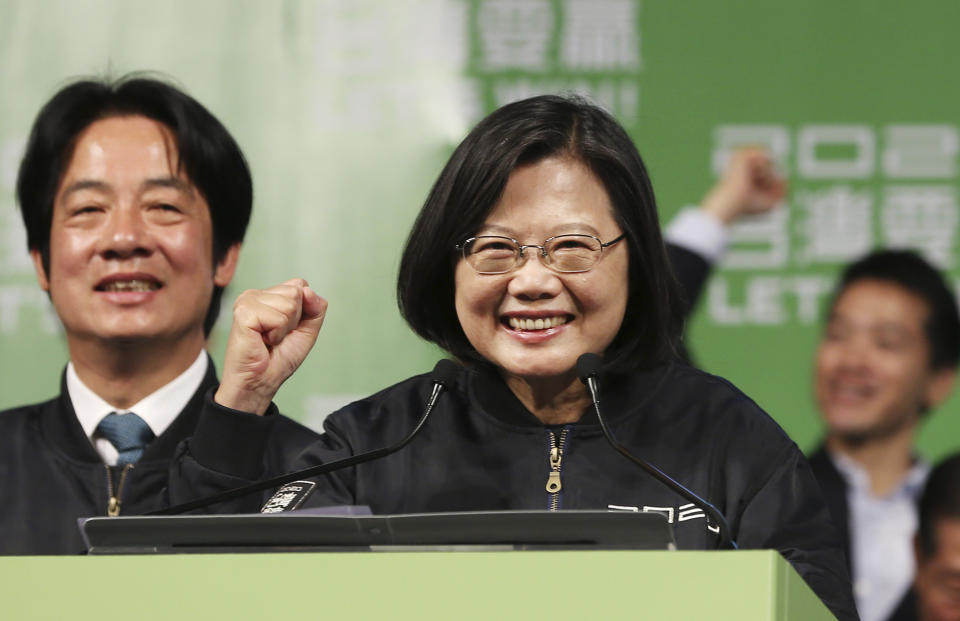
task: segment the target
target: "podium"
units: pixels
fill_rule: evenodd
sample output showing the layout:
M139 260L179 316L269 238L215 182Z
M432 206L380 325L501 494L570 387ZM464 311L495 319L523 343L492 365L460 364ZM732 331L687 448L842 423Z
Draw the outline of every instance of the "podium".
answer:
M76 557L0 557L0 587L5 619L99 619L123 616L144 620L195 619L450 619L488 621L551 619L556 620L613 619L783 621L814 621L834 618L776 551L765 550L720 552L631 551L403 552L139 555Z
M592 511L546 512L541 511L392 515L260 515L91 518L81 524L92 555L81 557L0 557L0 591L5 619L97 619L125 616L138 619L386 619L502 621L506 619L575 620L613 618L662 619L728 619L740 621L813 621L834 618L777 551L675 551L669 526L661 514Z

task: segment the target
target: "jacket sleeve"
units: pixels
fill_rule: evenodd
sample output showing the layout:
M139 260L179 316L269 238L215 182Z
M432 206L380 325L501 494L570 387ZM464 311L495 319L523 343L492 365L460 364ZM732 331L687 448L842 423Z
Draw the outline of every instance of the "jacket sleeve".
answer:
M851 581L840 540L808 463L794 443L788 442L782 449L777 459L768 470L770 476L758 483L755 493L748 495L739 517L737 531L740 548L776 549L783 555L839 620L858 620L852 592Z
M676 277L681 293L680 313L683 320L689 319L701 295L713 267L705 258L693 251L672 243L667 243L666 248L668 259Z
M205 398L197 426L192 437L180 444L171 467L168 492L170 504L174 505L198 499L348 455L350 450L335 437L314 432L278 414L276 406L272 404L266 415L260 416L227 408L214 402L211 390ZM315 479L318 483L309 500L311 505L351 504L352 498L344 486L334 482L330 475ZM275 490L267 490L206 508L205 512L220 513L247 513L258 512L263 503Z

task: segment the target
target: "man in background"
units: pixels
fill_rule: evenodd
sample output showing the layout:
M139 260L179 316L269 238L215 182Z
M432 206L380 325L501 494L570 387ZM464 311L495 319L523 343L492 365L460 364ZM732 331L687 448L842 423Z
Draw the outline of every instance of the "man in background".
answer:
M916 503L930 469L915 450L916 434L923 417L948 398L953 388L960 351L960 321L955 298L937 270L911 251L880 250L847 266L836 289L815 359L815 393L817 405L826 426L824 442L808 458L839 528L847 542L860 616L867 621L889 619L906 592L913 577L913 555L910 542L917 525Z
M37 277L63 324L70 359L63 374L60 395L46 402L0 412L0 554L78 553L84 549L76 522L79 517L143 513L163 506L168 472L177 443L193 433L204 394L218 383L205 340L217 316L222 292L232 279L252 206L252 180L243 154L224 126L197 101L164 81L136 76L113 81L79 81L63 88L41 109L32 129L17 180L17 196ZM286 418L278 425L285 451L311 440L313 433Z
M960 455L954 455L940 462L931 472L919 504L919 525L915 540L916 572L914 583L915 598L910 599L903 618L916 618L920 621L960 621ZM916 617L905 616L916 611Z
M896 620L913 575L912 536L917 524L916 502L930 467L915 453L915 437L922 418L950 396L960 355L960 324L955 298L937 270L911 251L880 250L846 267L834 292L815 361L815 398L826 428L824 442L808 457L847 549L859 614L864 621ZM699 212L685 212L667 228L666 239L675 248L671 256L696 255L685 260L700 269L699 273L681 266L676 270L689 300L696 300L714 261L719 257L725 242L725 222L713 216L714 226L699 230L684 223L684 218L706 219L719 208L710 201L721 198L721 213L746 214L773 207L783 196L782 181L774 181L773 163L762 150L748 149L735 153L723 178L707 196Z

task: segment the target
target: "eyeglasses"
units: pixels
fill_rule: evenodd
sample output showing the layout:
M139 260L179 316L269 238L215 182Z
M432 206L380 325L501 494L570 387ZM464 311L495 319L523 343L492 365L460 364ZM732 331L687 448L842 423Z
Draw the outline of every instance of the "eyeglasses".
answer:
M517 240L502 236L479 236L470 238L455 247L471 267L480 274L503 274L521 266L525 260L524 250L528 248L537 248L543 264L554 271L562 273L579 273L591 270L600 259L603 249L612 246L624 238L624 234L606 243L594 236L585 234L565 234L547 238L542 245L530 244L520 244Z

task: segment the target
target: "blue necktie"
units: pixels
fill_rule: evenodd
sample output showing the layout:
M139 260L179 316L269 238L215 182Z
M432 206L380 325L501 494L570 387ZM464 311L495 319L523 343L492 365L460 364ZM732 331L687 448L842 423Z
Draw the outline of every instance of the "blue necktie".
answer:
M143 419L131 412L120 414L114 412L107 415L99 424L97 429L118 451L117 465L122 466L136 462L142 455L145 447L155 437L151 429Z

